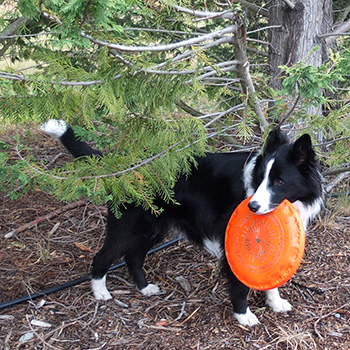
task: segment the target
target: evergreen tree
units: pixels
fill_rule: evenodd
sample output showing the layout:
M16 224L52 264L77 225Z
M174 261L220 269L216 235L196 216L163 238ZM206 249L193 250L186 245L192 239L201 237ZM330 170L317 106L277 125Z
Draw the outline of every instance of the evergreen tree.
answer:
M0 118L3 123L43 122L50 118L63 119L71 124L81 139L91 141L107 155L101 159L79 160L60 169L47 170L46 165L29 157L18 141L17 151L20 161L12 162L5 143L1 143L0 171L7 180L0 186L14 197L19 186L36 185L69 201L84 195L96 200L112 199L117 208L120 203L134 201L158 213L161 209L154 206L153 201L156 195L172 201L172 188L178 176L189 172L191 164L209 148L215 147L214 139L219 135L237 149L258 146L270 128L287 122L299 132L316 130L323 135L325 146L319 149L329 166L346 168L350 165L347 145L350 129L348 95L349 82L345 74L349 71L350 53L346 32L349 27L349 12L341 1L333 2L340 10L333 17L338 24L333 32L327 26L312 34L319 39L320 46L312 45L293 59L273 64L271 73L271 35L281 35L286 24L277 22L273 11L277 5L288 14L310 4L307 0L298 1L296 6L289 1L257 2L203 2L195 0L178 2L137 0L97 1L18 0L2 2L0 27L0 55L3 59L0 74ZM318 50L328 53L318 65L309 64L308 57ZM30 67L18 69L18 62L30 62ZM16 64L6 68L4 61L12 60ZM277 80L283 82L277 87L269 82ZM310 106L317 106L317 113L310 113ZM299 37L307 34L305 30L298 32ZM327 0L328 12L332 4ZM339 38L336 48L334 38Z

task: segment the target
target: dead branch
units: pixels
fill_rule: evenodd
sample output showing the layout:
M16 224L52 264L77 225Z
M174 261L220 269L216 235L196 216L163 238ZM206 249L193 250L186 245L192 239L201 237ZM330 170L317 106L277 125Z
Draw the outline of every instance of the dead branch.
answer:
M338 174L338 176L327 185L326 189L327 193L332 192L330 191L345 179L350 177L350 171L346 171L348 172L345 172Z
M261 131L263 131L269 125L265 117L261 106L261 102L257 96L253 82L252 78L249 71L249 62L246 53L246 30L245 19L243 22L234 35L232 40L234 47L235 53L235 57L238 61L237 68L237 74L240 80L243 92L251 99L257 118L259 122Z
M24 231L35 226L40 223L47 220L51 219L56 216L66 211L76 208L80 206L88 204L88 200L79 200L81 201L74 202L67 205L61 208L55 210L30 222L20 226L20 227L9 232L3 237L8 238L12 238L14 235Z
M336 175L341 173L348 172L350 171L350 165L347 166L338 168L332 168L328 170L323 172L323 176Z

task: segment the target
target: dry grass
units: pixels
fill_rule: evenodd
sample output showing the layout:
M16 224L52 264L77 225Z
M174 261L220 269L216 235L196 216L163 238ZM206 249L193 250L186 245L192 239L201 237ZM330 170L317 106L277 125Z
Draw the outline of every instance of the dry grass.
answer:
M92 297L88 282L41 298L2 310L0 316L0 349L62 349L67 350L122 349L224 349L329 350L350 348L350 243L349 216L344 212L327 212L326 216L312 226L307 238L306 250L301 266L292 281L315 289L305 289L290 282L281 289L281 294L289 300L295 308L289 314L276 314L266 307L261 293L252 292L250 296L250 307L262 323L254 328L244 328L234 321L224 282L219 273L218 263L207 253L184 241L148 257L145 266L148 279L161 287L163 294L146 298L136 291L125 267L109 273L107 284L115 299L107 302L96 302ZM0 296L1 302L66 282L88 273L94 252L102 245L106 209L89 204L71 210L20 233L11 239L1 239L0 244L1 272ZM0 230L2 235L9 231L65 205L44 193L37 191L13 202L0 196ZM40 134L28 138L28 142L36 144L35 156L49 161L65 150L57 147L56 143ZM56 158L57 165L71 159L68 155ZM31 334L32 338L23 342L19 341L25 334ZM11 143L11 138L0 135L0 139ZM37 321L47 322L46 327L38 325ZM316 289L322 289L325 293L317 294ZM187 282L181 284L178 276Z

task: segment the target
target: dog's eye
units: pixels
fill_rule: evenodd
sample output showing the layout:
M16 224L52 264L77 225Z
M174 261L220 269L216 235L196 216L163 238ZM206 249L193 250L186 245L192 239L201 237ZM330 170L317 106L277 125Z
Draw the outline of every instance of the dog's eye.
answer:
M284 181L281 179L276 179L275 181L275 185L279 186L283 186L284 185Z

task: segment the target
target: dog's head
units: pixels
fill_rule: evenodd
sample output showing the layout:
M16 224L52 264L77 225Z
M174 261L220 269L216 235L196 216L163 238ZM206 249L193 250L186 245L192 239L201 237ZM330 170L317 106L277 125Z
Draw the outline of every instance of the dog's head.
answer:
M315 154L312 148L311 137L307 134L303 135L293 143L290 143L287 137L278 128L269 134L267 141L262 154L257 157L253 171L251 184L255 192L249 203L250 210L258 214L265 214L271 211L279 205L284 199L288 199L292 203L298 200L307 200L313 193L311 180L316 171L316 165Z

